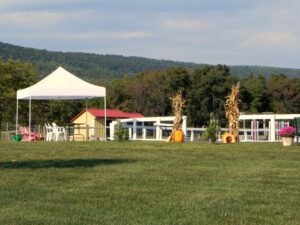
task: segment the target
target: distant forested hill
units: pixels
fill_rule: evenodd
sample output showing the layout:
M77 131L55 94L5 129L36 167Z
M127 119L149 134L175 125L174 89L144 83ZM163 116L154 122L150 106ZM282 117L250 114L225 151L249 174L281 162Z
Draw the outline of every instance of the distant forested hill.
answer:
M243 65L245 66L229 66L232 74L241 77L245 77L252 74L255 75L262 75L267 79L271 77L271 75L278 74L276 75L283 74L284 74L291 78L299 78L300 76L300 69L280 68L276 67L258 66L247 66Z
M33 64L42 77L50 73L59 66L61 66L73 73L83 78L101 80L111 80L115 78L120 78L126 75L131 76L144 71L159 70L174 67L195 68L204 66L204 64L200 64L174 61L168 60L159 60L140 57L128 57L117 55L105 55L85 53L67 52L58 52L22 47L0 42L0 59L5 60L12 59ZM284 74L290 77L300 77L300 69L293 69L257 66L229 66L232 74L240 77L244 77L251 74L258 75L262 75L268 78L273 74Z
M58 52L28 48L2 43L0 41L0 59L5 60L10 58L16 60L33 64L41 75L44 76L51 72L59 66L61 66L81 77L84 77L90 79L96 79L111 80L115 78L120 78L126 75L130 76L145 71L157 70L174 67L181 67L194 68L202 65L198 64L179 62L168 60L160 60L138 57L126 57L118 55L103 55L86 53L66 52Z

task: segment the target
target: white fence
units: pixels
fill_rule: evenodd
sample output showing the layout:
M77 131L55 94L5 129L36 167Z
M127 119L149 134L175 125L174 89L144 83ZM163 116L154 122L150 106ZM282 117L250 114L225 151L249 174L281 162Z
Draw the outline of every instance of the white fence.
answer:
M276 141L280 140L278 133L279 130L284 127L289 125L289 121L296 117L300 117L300 114L261 114L245 115L240 115L240 124L239 137L242 142ZM173 115L168 117L149 117L130 119L125 119L119 120L129 132L129 136L130 140L155 140L162 141L167 139L171 132L172 126L174 119ZM203 134L206 128L187 128L187 117L183 115L183 121L182 128L185 137L185 141L204 141ZM80 136L78 140L82 141L91 140L103 140L103 137L96 137L95 135L91 135L89 131L92 129L98 129L91 127L80 127L80 129L86 129L86 133L82 137ZM118 121L113 121L107 129L107 133L111 134L107 139L114 140L115 127ZM14 131L10 132L7 124L7 131L2 136L2 140L5 139L10 140ZM69 140L75 140L73 134L77 128L70 129L70 126L67 129ZM218 140L221 141L221 134L228 130L222 127ZM42 126L37 129L42 131ZM73 139L69 138L73 135Z
M134 140L164 140L169 136L171 131L174 119L173 115L169 117L148 117L129 119L125 119L119 120L123 125L124 128L128 129L129 133L129 139ZM110 140L114 140L115 127L119 121L113 121L110 125ZM187 117L183 116L182 129L185 135L187 132Z
M241 126L239 133L240 142L278 141L280 138L278 132L281 128L289 125L289 121L296 117L300 117L300 114L257 114L253 115L240 115ZM155 140L162 141L167 139L171 131L174 117L143 117L145 118L125 119L119 120L129 132L129 140ZM203 134L206 128L187 128L187 117L183 115L183 122L182 127L185 137L185 141L204 141ZM110 140L114 140L114 132L117 121L113 121L110 125ZM219 133L219 141L221 141L221 134L228 130L223 127Z
M278 114L267 113L263 114L242 114L239 118L241 122L241 126L240 133L242 133L245 141L258 141L262 140L269 141L275 141L280 140L278 133L279 130L284 127L289 125L290 121L296 117L300 117L300 114Z

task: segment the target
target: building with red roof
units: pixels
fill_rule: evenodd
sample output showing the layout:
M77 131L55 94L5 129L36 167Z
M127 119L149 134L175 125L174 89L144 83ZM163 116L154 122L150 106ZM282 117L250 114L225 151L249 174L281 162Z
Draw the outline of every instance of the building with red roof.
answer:
M77 115L71 119L71 123L77 128L74 131L74 139L84 140L91 139L102 139L104 136L104 124L105 110L103 109L91 108L89 109L84 109ZM144 117L141 113L129 113L116 109L106 109L106 127L108 127L111 122L119 119L134 118L139 118ZM109 136L109 129L107 129L107 136Z
M107 109L106 112L106 117L112 119L112 120L130 118L139 118L144 117L142 114L138 113L130 113L124 112L120 110L116 109ZM105 110L103 109L99 109L93 108L91 109L87 109L83 110L77 115L73 118L71 120L72 123L84 114L86 113L91 115L92 117L97 118L104 118L105 114Z

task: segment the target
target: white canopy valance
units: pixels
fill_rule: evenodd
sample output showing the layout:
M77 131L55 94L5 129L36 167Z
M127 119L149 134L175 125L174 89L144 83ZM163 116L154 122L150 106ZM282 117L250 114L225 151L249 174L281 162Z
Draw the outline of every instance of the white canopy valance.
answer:
M82 80L66 70L60 66L56 70L43 79L37 83L27 88L17 91L17 99L46 99L44 100L51 99L83 99L101 97L106 97L106 88L94 85Z

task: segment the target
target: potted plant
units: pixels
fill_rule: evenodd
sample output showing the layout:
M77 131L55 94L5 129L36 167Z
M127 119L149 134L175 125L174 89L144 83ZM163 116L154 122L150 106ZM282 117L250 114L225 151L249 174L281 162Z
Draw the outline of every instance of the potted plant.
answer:
M208 139L211 143L215 143L216 142L218 138L218 134L220 130L220 126L218 125L218 121L213 113L211 113L210 116L210 120L208 126L205 131L204 133L204 137Z
M280 130L279 129L278 135L282 137L282 140L283 146L291 146L293 143L294 138L296 131L296 129L294 127L290 126L286 127L285 127Z

